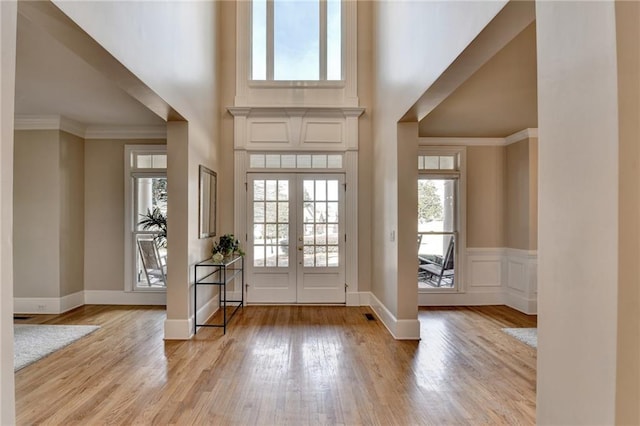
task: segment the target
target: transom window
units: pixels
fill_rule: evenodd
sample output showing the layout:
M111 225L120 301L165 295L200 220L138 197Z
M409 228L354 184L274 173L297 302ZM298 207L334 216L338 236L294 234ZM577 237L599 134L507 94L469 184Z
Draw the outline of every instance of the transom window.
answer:
M284 81L338 81L343 79L342 64L342 21L343 17L341 0L253 0L251 10L252 15L251 36L252 55L251 80Z
M271 154L250 154L249 159L249 167L253 169L342 169L343 165L343 154L285 154L273 153Z
M457 159L457 155L419 155L418 158L418 170L459 170L459 165Z

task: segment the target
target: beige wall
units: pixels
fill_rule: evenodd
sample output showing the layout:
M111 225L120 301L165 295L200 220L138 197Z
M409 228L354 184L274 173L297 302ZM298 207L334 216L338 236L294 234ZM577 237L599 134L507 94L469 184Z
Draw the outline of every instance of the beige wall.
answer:
M84 140L68 133L56 130L15 131L14 174L14 295L23 298L46 297L62 297L83 290L84 274ZM34 269L34 259L38 259L38 267Z
M506 247L527 250L529 249L530 200L529 193L529 139L510 144L506 148L506 205L505 203Z
M640 127L637 122L640 115L640 27L640 3L634 2L617 1L615 5L617 43L619 132L620 136L619 157L620 176L619 181L619 235L618 248L619 252L618 269L619 273L617 322L618 330L616 386L616 424L640 424L640 343L640 244L640 179L638 167L640 160Z
M524 250L537 250L537 138L530 138L505 146L467 146L467 247L480 248L506 247Z
M479 248L498 247L504 247L506 243L504 210L505 200L505 164L506 158L504 146L468 146L467 151L467 247Z
M537 250L538 232L538 167L538 138L530 138L529 141L529 221L529 250Z
M166 140L121 140L88 139L85 141L84 156L85 179L84 190L84 245L85 249L84 260L84 290L124 290L124 158L124 147L128 144L165 144Z
M59 243L60 257L60 297L84 290L84 256L85 252L84 243L84 177L84 140L71 134L61 131L60 136L60 239Z
M39 131L16 131L14 150L14 216L13 238L14 252L14 297L60 297L61 259L61 193L60 178L61 174L60 163L60 132L56 130L43 130Z
M616 424L618 305L620 275L618 269L619 232L626 232L619 219L619 201L628 195L637 201L638 193L632 190L630 194L619 193L619 131L618 94L637 98L638 91L631 93L617 88L615 7L613 2L541 2L536 3L538 62L539 147L538 328L537 424ZM623 320L636 324L633 340L637 342L638 309ZM637 127L637 111L627 110L633 117L628 125ZM637 87L637 67L630 77L634 80L628 88ZM632 132L633 143L637 145L637 133ZM631 177L638 181L637 166ZM637 50L637 40L628 47ZM636 279L627 284L637 287Z
M0 424L15 424L15 404L13 330L13 205L14 110L15 82L17 3L10 1L2 1L0 5L0 81Z
M372 110L373 100L372 86L374 76L372 72L373 62L373 33L372 24L373 2L365 0L359 0L358 5L358 44L357 48L358 54L358 95L360 106L364 107L365 111L360 117L358 123L359 146L358 159L358 233L359 237L358 246L358 291L371 291L372 261L372 223L373 171L373 162Z

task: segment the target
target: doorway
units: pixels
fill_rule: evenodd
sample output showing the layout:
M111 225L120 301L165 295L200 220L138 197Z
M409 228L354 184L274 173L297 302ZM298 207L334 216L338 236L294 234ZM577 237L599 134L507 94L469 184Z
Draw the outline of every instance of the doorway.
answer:
M275 174L249 173L247 181L248 206L247 229L247 302L252 303L346 303L345 283L345 252L344 203L345 187L343 174L279 173Z

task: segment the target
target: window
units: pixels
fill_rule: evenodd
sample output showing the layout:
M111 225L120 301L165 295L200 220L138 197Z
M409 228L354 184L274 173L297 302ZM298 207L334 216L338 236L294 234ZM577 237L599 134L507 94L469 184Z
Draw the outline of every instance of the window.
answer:
M167 164L166 145L126 145L125 150L125 285L125 291L166 291L166 265L167 253L166 244L167 186L166 170ZM146 218L150 226L144 226L141 222Z
M417 247L419 264L418 269L418 293L439 292L452 292L463 291L466 241L466 202L466 160L464 148L420 147L418 157L418 212Z
M338 81L343 79L342 26L343 17L341 0L253 0L251 8L251 48L251 80L288 81Z

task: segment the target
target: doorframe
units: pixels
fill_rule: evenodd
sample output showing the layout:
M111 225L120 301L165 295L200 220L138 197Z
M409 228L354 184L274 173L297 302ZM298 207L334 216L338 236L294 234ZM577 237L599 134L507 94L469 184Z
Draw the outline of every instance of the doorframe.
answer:
M344 208L345 208L345 220L344 224L346 237L345 248L345 281L347 286L346 297L346 306L360 306L367 303L366 299L367 295L361 295L359 291L358 276L358 151L321 151L315 152L303 151L269 152L275 154L343 154L342 169L297 168L293 169L279 168L251 168L249 163L250 155L254 153L264 153L261 151L235 150L234 155L234 233L246 247L247 239L247 174L251 172L258 173L295 173L310 172L318 174L327 173L344 173L346 189ZM234 294L238 295L243 289L233 288Z

